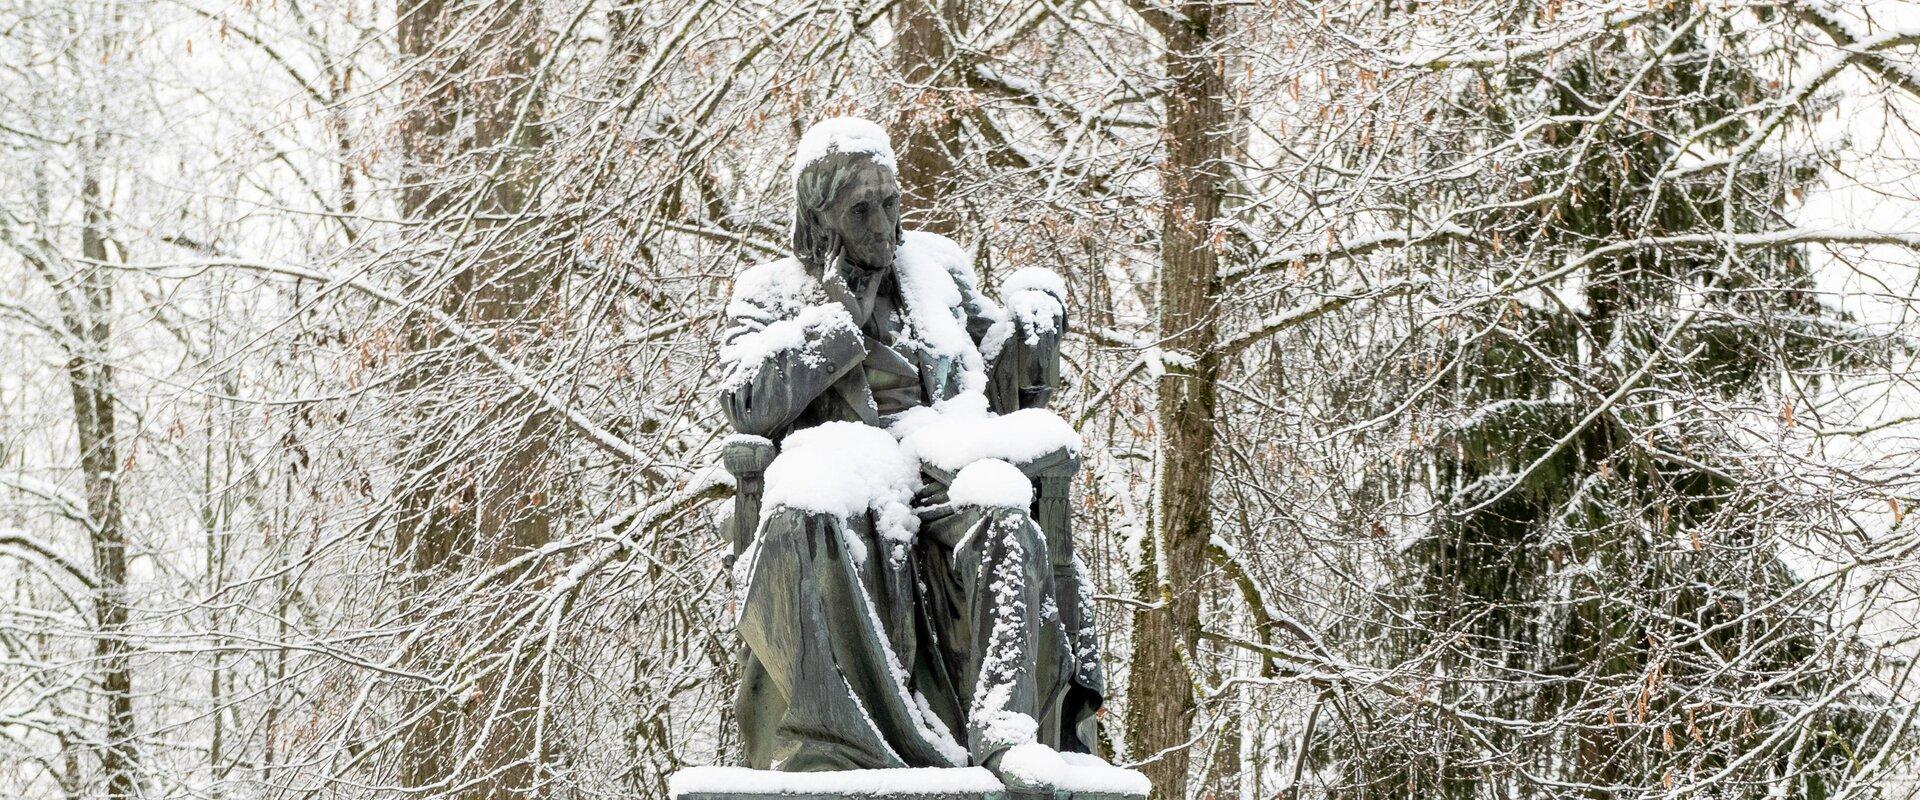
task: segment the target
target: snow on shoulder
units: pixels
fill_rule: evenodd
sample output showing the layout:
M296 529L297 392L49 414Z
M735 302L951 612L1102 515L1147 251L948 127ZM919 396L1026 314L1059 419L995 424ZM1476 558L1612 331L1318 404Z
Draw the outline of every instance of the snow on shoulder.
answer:
M972 266L971 259L962 245L943 235L926 231L906 230L900 251L911 258L918 258L937 263L968 291L976 295L975 301L981 304L988 316L997 316L998 307L991 299L980 293L980 282Z
M902 278L903 291L919 293L922 307L938 302L947 304L942 312L956 317L956 325L929 321L952 333L935 334L947 340L946 349L974 352L970 339L960 338L967 336L967 313L977 315L988 321L989 327L976 349L982 364L996 357L1013 329L1003 308L983 292L966 250L959 244L941 234L919 231L905 231L903 243L896 252L896 262ZM934 266L947 273L955 286L950 290L934 279ZM968 297L974 307L965 308Z
M991 415L983 395L967 393L931 406L911 409L900 416L890 429L901 438L902 448L928 464L948 472L956 472L981 459L1000 459L1013 464L1032 462L1061 449L1077 456L1081 445L1080 437L1063 418L1046 409L1025 409L1002 415Z
M827 298L818 278L809 275L796 258L785 257L750 267L736 276L726 311L731 316L750 316L756 314L789 316L803 306L824 303Z
M960 284L966 281L970 286L974 277L966 255L958 244L944 236L918 231L908 231L896 252L895 269L911 328L936 354L957 360L964 375L963 388L968 391L979 391L985 387L984 361L967 330Z
M1017 468L1003 460L990 458L976 461L962 468L953 481L948 491L949 501L955 505L1025 509L1032 504L1032 484L1030 479Z
M889 137L885 130L873 122L858 117L836 117L820 121L807 130L797 145L793 169L795 177L809 164L833 153L861 153L869 155L877 162L892 170L897 170L896 161Z
M726 369L719 389L729 391L749 382L764 359L776 353L803 348L810 338L838 328L857 333L857 328L840 304L829 303L819 281L808 275L796 259L790 257L759 264L738 274L725 313L735 321L719 351L720 363Z
M919 485L917 460L905 453L885 430L854 422L830 422L791 433L782 443L782 452L766 470L763 502L767 508L781 507L849 518L865 513L870 508L883 513L904 509Z
M738 335L720 348L720 363L728 368L719 386L724 392L748 383L763 360L779 352L802 349L810 339L840 328L856 336L858 328L841 304L831 303L803 308L795 317L775 321L760 330Z

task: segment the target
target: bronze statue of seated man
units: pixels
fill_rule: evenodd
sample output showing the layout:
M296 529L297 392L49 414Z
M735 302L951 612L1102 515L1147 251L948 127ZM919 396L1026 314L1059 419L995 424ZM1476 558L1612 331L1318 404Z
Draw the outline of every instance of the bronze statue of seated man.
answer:
M728 466L743 476L735 523L738 585L744 588L737 626L747 646L737 707L747 767L793 771L984 765L1017 791L1037 779L1012 765L1009 752L1092 753L1104 685L1084 571L1071 549L1066 500L1080 442L1066 423L1043 407L1058 384L1060 339L1066 323L1064 287L1050 271L1026 268L1002 283L1003 306L983 296L963 249L941 235L903 231L893 157L883 130L862 120L836 119L818 124L802 138L794 170L793 256L749 268L735 281L723 354L725 414L742 435L729 445Z

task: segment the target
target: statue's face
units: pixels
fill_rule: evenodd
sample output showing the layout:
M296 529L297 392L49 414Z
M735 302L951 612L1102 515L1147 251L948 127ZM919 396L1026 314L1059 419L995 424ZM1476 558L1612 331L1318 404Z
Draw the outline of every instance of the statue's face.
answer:
M898 242L895 237L900 225L900 193L896 177L891 169L868 158L855 158L849 165L850 173L833 198L820 212L819 224L837 234L843 248L843 258L853 268L871 272L890 268Z

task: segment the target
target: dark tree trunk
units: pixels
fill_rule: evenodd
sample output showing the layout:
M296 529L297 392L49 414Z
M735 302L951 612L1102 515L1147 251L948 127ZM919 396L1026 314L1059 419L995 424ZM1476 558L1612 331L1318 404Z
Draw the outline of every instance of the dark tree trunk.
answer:
M1212 531L1212 459L1215 442L1216 384L1220 366L1216 348L1217 257L1212 235L1226 181L1225 80L1220 62L1208 51L1216 15L1207 3L1182 5L1178 18L1149 8L1146 13L1165 39L1163 63L1167 78L1163 140L1166 156L1159 173L1166 201L1161 229L1158 322L1164 348L1193 359L1170 364L1158 385L1157 507L1143 574L1135 577L1138 589L1159 606L1135 614L1127 723L1132 759L1154 758L1142 768L1152 781L1157 798L1185 798L1190 756L1188 744L1195 715L1194 677L1187 664L1199 635L1200 580Z
M455 251L444 272L422 269L410 291L476 331L491 332L492 344L527 366L537 366L538 329L557 312L558 262L541 229L517 218L531 209L540 176L535 160L544 142L536 84L544 33L538 3L465 4L434 0L403 2L396 37L409 65L407 111L399 132L405 165L402 204L408 216L426 224ZM495 398L483 405L464 392L422 392L428 397L408 447L406 481L401 490L397 543L414 574L417 593L452 570L476 564L500 563L551 540L556 475L552 441L558 429L551 412L523 395ZM409 732L401 759L403 784L416 787L479 778L462 796L481 798L534 796L542 754L535 750L532 732L538 713L538 681L524 669L510 682L495 672L482 677L470 695L455 697L427 686L417 701L430 707ZM428 389L480 365L465 347L448 347L444 332L417 318L407 333L416 361L407 389ZM469 413L485 417L458 434L447 421ZM462 751L478 753L462 775L450 774ZM443 668L433 653L422 653L422 665ZM488 727L496 697L508 697ZM476 636L488 633L483 619L473 623Z
M906 85L901 110L892 127L903 199L909 227L954 237L961 218L955 198L957 175L954 169L961 147L959 116L952 97L954 82L952 70L959 68L949 35L962 30L967 20L967 0L902 0L893 9L895 67Z
M115 376L108 357L114 290L111 269L88 263L75 270L76 304L67 325L75 343L68 354L67 371L74 412L87 514L92 527L90 540L97 593L95 609L97 637L95 649L104 708L105 734L99 755L107 798L133 798L138 793L130 650L124 634L128 623L126 540L119 487L120 460L115 420ZM99 263L108 260L105 202L93 158L89 152L81 187L85 218L82 230L82 255Z
M403 7L398 36L404 56L417 60L410 82L412 105L400 130L406 163L403 205L409 217L439 226L459 253L448 261L452 275L422 273L419 285L443 284L429 299L442 310L480 330L493 330L510 351L554 309L558 269L540 231L513 218L529 210L539 173L534 158L544 142L532 80L539 61L540 29L537 4L449 7L443 0L421 0ZM402 546L416 571L432 571L456 557L478 553L494 561L548 541L551 521L542 501L553 494L533 475L545 465L553 419L533 403L515 402L495 406L495 417L520 420L503 443L488 442L471 469L444 475L425 474L453 442L412 448L417 455L401 519ZM476 363L463 349L452 363L424 355L408 385L416 389ZM417 319L409 331L415 353L427 354L444 344L442 332ZM455 120L472 119L471 131L457 130ZM473 37L471 26L482 26L481 36ZM469 223L469 210L482 218ZM474 196L471 206L455 206Z

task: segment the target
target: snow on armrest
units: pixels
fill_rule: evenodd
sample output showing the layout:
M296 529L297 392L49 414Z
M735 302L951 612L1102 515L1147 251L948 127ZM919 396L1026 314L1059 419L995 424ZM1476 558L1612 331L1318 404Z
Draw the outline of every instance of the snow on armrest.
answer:
M764 486L764 473L777 453L775 444L764 437L747 434L735 434L728 437L722 449L722 463L727 473L733 477L735 488L734 506L730 517L721 528L732 547L732 557L737 557L748 546L758 523Z
M1065 284L1055 272L1039 267L1026 267L1015 272L1002 283L1001 300L1008 314L1017 324L1027 343L1038 344L1040 335L1050 332L1057 333L1064 330L1067 295Z
M749 434L732 434L725 440L722 450L723 462L728 473L737 478L748 475L761 475L776 455L775 444L765 437Z

